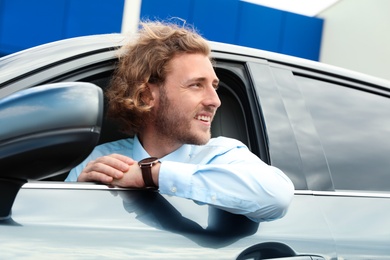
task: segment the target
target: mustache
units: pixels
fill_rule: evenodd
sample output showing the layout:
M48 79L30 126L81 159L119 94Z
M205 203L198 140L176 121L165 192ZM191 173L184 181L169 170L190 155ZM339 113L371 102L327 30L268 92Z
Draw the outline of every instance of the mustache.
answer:
M197 111L196 112L195 114L200 114L204 113L206 114L210 114L210 115L213 119L216 113L218 108L211 106L205 106L203 107Z
M215 115L215 112L216 114L218 108L210 106L204 106L206 107L202 107L202 109L199 109L198 113L202 113L202 112L211 114Z

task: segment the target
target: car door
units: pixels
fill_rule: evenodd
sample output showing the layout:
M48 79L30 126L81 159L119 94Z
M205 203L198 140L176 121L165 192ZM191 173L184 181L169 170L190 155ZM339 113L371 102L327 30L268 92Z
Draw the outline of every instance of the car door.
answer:
M302 217L302 221L294 224L300 226L295 228L296 239L305 237L304 229L308 226L314 230L322 225L323 229L313 234L313 240L323 237L330 243L334 242L332 250L337 257L359 259L381 259L390 254L390 230L384 227L390 227L390 163L387 156L390 151L390 122L388 113L390 106L389 91L386 85L376 85L372 82L351 78L340 70L340 75L305 69L298 62L293 66L272 62L265 64L254 62L248 64L261 105L268 137L271 163L285 171L295 183L296 195L288 214L280 222L289 222L291 216L309 207L312 213ZM302 196L312 201L298 206ZM311 249L306 247L306 252Z

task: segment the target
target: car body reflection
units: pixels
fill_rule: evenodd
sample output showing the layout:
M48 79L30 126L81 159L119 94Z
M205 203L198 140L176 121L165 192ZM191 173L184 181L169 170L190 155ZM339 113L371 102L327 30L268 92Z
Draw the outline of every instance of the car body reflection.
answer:
M195 242L200 246L216 248L223 247L235 242L241 238L251 235L257 232L259 224L250 220L246 217L241 215L236 215L213 207L209 207L208 224L206 228L194 221L185 217L159 193L140 190L131 192L119 191L118 194L123 200L123 205L127 212L136 214L136 218L147 225L151 226L158 229L180 234L190 239Z

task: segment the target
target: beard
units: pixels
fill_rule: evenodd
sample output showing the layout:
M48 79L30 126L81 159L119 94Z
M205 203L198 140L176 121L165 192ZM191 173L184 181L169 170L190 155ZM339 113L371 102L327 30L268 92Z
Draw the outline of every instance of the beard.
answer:
M159 133L156 134L162 138L162 140L169 142L187 144L200 145L204 145L209 141L211 137L211 132L209 128L207 132L200 132L196 133L192 128L191 124L194 119L195 114L189 116L188 113L183 112L180 108L174 106L167 97L164 85L160 90L160 96L159 107L155 114L156 116L154 123L157 129L159 129Z

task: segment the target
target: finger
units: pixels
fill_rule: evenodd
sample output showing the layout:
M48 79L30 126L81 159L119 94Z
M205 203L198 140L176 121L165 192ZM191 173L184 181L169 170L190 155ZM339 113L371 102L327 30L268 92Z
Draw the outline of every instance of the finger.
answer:
M78 180L76 181L83 182L91 182L91 181L95 182L99 182L107 184L109 184L113 181L113 177L107 175L100 172L92 171L84 171L78 176Z
M117 159L129 165L131 165L135 163L136 163L136 161L129 157L124 155L119 154L115 154L116 153L109 155L109 156Z
M111 154L113 155L103 156L98 158L94 161L92 165L95 167L101 167L102 169L103 165L105 165L115 169L122 172L126 172L129 168L133 161L131 158L119 155L120 154Z
M127 171L129 167L130 166L118 160L111 158L104 158L102 157L90 163L88 163L86 167L83 171L84 172L88 175L96 176L94 175L101 174L106 175L112 178L121 178L123 177L123 173Z
M128 171L131 165L134 165L135 161L131 158L123 155L117 154L110 154L112 155L103 156L89 162L84 169L78 178L78 181L96 181L105 183L109 184L115 179L122 179L124 172Z

